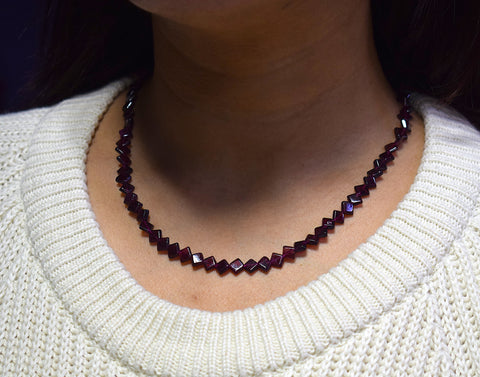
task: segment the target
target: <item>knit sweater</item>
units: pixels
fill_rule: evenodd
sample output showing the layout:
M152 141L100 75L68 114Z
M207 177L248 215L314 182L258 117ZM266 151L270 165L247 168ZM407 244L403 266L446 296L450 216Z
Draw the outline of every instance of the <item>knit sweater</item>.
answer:
M97 123L124 83L117 82L95 92L64 101L58 105L0 117L0 376L373 376L480 376L480 135L461 115L431 99L418 96L415 107L424 120L426 141L420 168L411 189L385 223L363 244L337 266L307 285L264 304L234 312L214 313L177 306L148 293L130 276L102 236L89 203L85 172L86 154Z

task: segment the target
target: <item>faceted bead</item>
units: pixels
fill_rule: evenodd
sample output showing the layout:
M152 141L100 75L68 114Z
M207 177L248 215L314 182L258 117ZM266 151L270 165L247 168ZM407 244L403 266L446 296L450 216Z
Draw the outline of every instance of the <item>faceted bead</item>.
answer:
M389 152L392 153L397 150L399 145L397 142L392 142L394 143L390 143L386 145L385 145L384 149Z
M117 159L118 162L124 166L128 166L132 163L131 162L130 158L125 155L118 155L116 159Z
M379 155L379 158L385 161L385 162L389 162L394 160L394 157L392 153L387 151Z
M130 175L133 171L134 170L130 167L122 167L117 170L118 175Z
M131 129L126 128L122 128L124 129L119 130L119 134L121 138L131 138L132 136L132 134Z
M130 149L126 146L117 146L115 149L115 151L122 155L128 156L130 153Z
M172 259L176 258L179 254L180 248L178 243L175 243L168 245L167 249L168 255L169 258Z
M230 264L224 259L222 260L216 264L215 269L216 267L217 272L221 275L225 273L229 270Z
M184 248L178 252L178 254L180 257L180 261L183 263L191 260L192 255L191 251L189 247L186 247Z
M368 176L374 176L372 177L377 178L383 175L383 171L379 169L375 168L370 170L367 173Z
M283 264L283 256L280 254L276 253L272 253L270 260L272 268L273 267L275 267L280 268Z
M143 205L141 202L137 201L132 201L128 206L128 210L133 213L137 213L141 210Z
M242 271L244 266L243 262L239 259L238 258L231 262L230 265L230 269L236 274L237 274Z
M408 107L403 107L397 116L398 119L400 120L404 119L407 120L407 121L412 119L412 114L411 116L410 111Z
M195 267L199 266L203 264L203 259L204 261L203 254L201 253L196 253L192 255L192 265Z
M159 239L157 243L157 250L160 251L166 251L169 245L169 238L167 237L163 237Z
M118 175L115 180L119 183L121 184L128 183L131 181L131 176L129 175Z
M294 251L297 252L301 252L305 250L306 250L307 242L303 240L304 241L298 241L294 243Z
M123 106L122 110L123 108L124 117L131 117L134 113L134 105L133 101L129 101Z
M127 193L124 199L124 203L128 205L132 202L137 201L138 199L138 195L132 192L128 194Z
M251 259L250 259L243 265L244 270L250 273L251 273L257 269L258 265L258 264L255 260Z
M292 247L288 246L284 246L283 249L283 258L294 259L295 257L295 251Z
M153 225L147 221L146 220L142 220L140 223L139 228L144 231L148 233L151 233L153 229Z
M123 138L119 139L116 143L117 146L127 146L131 144L131 139L127 137L128 138Z
M318 237L313 234L308 234L305 239L308 245L317 245L319 241L319 237Z
M214 257L212 256L210 256L203 260L203 265L207 271L211 270L211 269L215 268L216 264L216 261Z
M376 181L374 177L372 176L366 176L362 179L364 180L364 184L370 189L375 188L376 186Z
M140 221L144 220L147 221L149 217L149 210L147 209L143 209L139 211L137 215L137 220Z
M134 190L134 186L128 183L126 183L122 185L119 190L124 193L127 194L132 193Z
M127 117L126 119L125 117L124 128L131 130L133 129L133 127L134 121L132 117Z
M337 224L343 224L344 222L344 216L343 212L335 210L333 211L332 220Z
M328 234L327 227L323 226L319 226L314 229L315 236L319 238L322 238L327 237Z
M354 206L362 203L363 202L360 196L357 195L359 194L352 194L348 196L347 197L348 201L354 205Z
M409 134L411 131L408 120L404 119L401 119L401 124L404 129L406 129Z
M374 168L375 169L379 170L384 171L387 169L385 162L380 159L375 159L373 164Z
M322 226L328 229L333 229L335 225L334 221L332 219L328 218L323 218L322 221Z
M160 229L152 230L152 231L153 232L149 233L149 242L152 243L156 243L160 240L162 236L162 232Z
M366 184L362 184L364 185L360 185L354 186L354 189L357 194L362 197L367 196L369 195L369 191L368 188Z
M408 133L406 129L402 127L402 128L397 127L397 128L394 129L394 133L395 133L396 140L403 140L407 139L408 135Z
M263 256L258 262L258 268L262 270L264 272L268 272L271 267L271 263L267 256Z
M342 201L341 205L342 207L342 212L347 215L352 215L354 210L354 206L351 202L347 201Z

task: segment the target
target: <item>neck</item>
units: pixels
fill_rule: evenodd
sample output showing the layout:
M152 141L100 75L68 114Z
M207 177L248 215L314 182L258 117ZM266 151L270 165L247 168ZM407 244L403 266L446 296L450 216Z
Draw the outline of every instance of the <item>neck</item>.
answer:
M286 175L293 182L306 176L304 172L313 169L331 175L352 161L348 158L333 160L332 156L355 156L379 146L374 135L390 137L397 107L395 98L383 76L373 44L368 1L327 6L313 0L300 2L272 2L236 9L232 14L210 19L177 19L154 16L155 66L154 75L142 90L138 108L138 122L141 126L141 141L145 155L173 184L180 186L188 182L196 184L197 195L204 196L224 197L225 201L238 200L238 195L251 195L267 183L274 188L276 183L284 185Z

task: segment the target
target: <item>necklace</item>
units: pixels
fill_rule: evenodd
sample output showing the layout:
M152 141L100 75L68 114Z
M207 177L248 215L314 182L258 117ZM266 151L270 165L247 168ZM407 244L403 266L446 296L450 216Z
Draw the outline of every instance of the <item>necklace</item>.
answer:
M177 242L173 243L149 222L149 210L144 208L138 197L134 192L135 188L132 184L132 172L130 154L130 148L133 132L135 105L139 84L133 84L127 93L125 105L123 106L124 126L119 132L120 138L116 143L117 161L121 164L115 181L120 185L119 189L124 195L124 202L128 210L137 217L140 229L147 235L151 244L155 245L159 253L166 253L171 260L178 260L183 264L190 264L194 267L203 268L208 271L215 269L221 276L229 271L237 274L243 271L252 273L258 270L267 273L272 267L280 268L286 259L294 260L297 253L305 251L309 245L317 245L322 238L326 238L331 230L337 225L344 223L345 217L352 216L354 211L354 207L362 203L362 198L369 196L369 190L376 187L376 179L386 171L388 163L394 160L394 153L407 138L410 132L411 108L408 103L409 95L405 97L403 105L397 117L400 122L400 127L394 128L395 140L384 147L384 151L374 160L372 169L367 172L363 179L363 183L354 187L354 193L347 196L345 201L341 201L340 210L334 210L331 218L322 218L322 224L315 228L313 234L308 234L305 239L294 242L292 246L283 246L282 253L272 253L271 257L263 256L258 262L250 258L245 264L238 258L229 263L224 259L217 262L214 256L204 257L202 253L193 253L188 246L181 248Z

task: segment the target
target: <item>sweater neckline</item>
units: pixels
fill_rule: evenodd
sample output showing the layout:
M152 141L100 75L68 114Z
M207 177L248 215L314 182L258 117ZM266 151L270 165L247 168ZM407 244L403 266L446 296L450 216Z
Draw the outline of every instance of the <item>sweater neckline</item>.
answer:
M34 254L60 300L84 331L113 357L135 370L151 375L188 376L215 375L236 375L249 376L279 369L323 350L329 345L361 329L399 302L428 276L465 226L479 192L469 179L459 179L457 172L463 168L457 145L450 143L445 135L453 132L463 144L474 132L459 115L430 99L418 95L415 106L425 122L425 148L418 173L408 193L385 223L363 244L336 267L307 285L264 304L232 312L216 313L176 306L149 293L130 276L106 242L96 222L89 201L86 183L85 164L88 148L98 122L115 97L125 86L125 81L118 81L92 93L67 100L51 108L34 133L26 160L21 190L25 207L27 229ZM438 165L448 163L443 173L438 172ZM453 191L461 193L459 199L450 199Z

